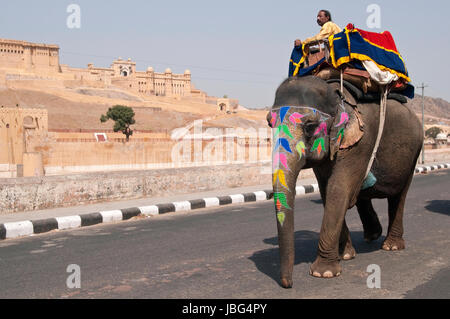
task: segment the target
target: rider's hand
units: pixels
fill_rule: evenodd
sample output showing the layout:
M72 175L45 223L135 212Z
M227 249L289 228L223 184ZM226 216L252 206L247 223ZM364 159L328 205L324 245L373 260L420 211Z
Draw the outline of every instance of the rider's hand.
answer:
M302 43L300 39L296 39L294 42L294 46L297 47L297 46L301 46Z

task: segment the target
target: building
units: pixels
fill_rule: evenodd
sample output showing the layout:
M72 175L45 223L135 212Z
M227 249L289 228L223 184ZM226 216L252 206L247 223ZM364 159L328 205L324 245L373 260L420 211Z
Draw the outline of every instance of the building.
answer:
M48 132L48 112L44 109L36 109L8 108L0 107L0 150L0 178L8 177L27 176L43 176L42 154L34 150L40 144L41 140Z
M59 47L56 45L39 44L22 41L12 40L0 39L0 68L15 70L22 70L26 72L52 73L56 73L60 71L59 66Z
M191 74L188 69L182 74L174 74L169 67L162 73L156 73L152 67L148 67L146 71L136 71L136 63L130 59L126 60L119 58L113 62L109 68L101 68L89 63L87 68L75 68L59 63L59 46L55 45L40 44L14 40L0 39L0 84L6 85L8 80L37 80L41 79L57 81L76 82L80 85L106 88L110 86L116 86L137 93L148 95L181 97L200 96L203 92L194 89L191 83Z
M229 114L231 113L235 113L237 112L238 104L238 100L226 98L217 98L216 100L216 104L219 112L225 112Z
M446 147L448 144L447 138L447 134L443 133L438 133L435 139L435 142L439 149L441 147Z

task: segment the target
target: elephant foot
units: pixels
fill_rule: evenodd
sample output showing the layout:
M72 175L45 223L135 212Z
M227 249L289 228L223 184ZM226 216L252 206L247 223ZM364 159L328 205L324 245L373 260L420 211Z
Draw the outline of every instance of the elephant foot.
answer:
M315 262L311 265L310 270L310 275L321 278L330 278L335 277L340 275L342 271L342 267L340 265L338 261L333 261L331 262L319 256L318 256Z
M355 250L351 244L347 243L347 244L344 249L344 250L340 255L340 259L343 260L349 260L354 259L356 255L356 251Z
M401 250L405 249L405 243L402 237L392 237L388 236L383 243L382 248L383 250L390 251L394 251Z
M365 242L369 243L376 240L381 236L382 232L382 227L380 223L378 221L378 224L371 227L367 229L364 229L364 238Z
M291 277L291 279L285 278L281 278L281 285L282 287L287 289L292 288L293 284L293 281Z

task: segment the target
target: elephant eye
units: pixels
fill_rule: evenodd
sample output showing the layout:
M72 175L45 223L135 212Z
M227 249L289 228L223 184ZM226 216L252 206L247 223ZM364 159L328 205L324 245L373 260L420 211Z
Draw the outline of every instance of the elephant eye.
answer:
M306 135L311 136L313 135L316 128L318 124L314 122L307 122L304 127L304 132L305 130Z

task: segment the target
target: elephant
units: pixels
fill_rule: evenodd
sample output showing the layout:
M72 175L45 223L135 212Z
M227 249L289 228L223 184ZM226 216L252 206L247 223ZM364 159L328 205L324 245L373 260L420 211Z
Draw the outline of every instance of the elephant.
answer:
M328 278L339 276L343 270L339 261L353 259L356 255L345 220L346 211L356 205L363 227L365 240L369 242L378 239L382 233L382 227L371 202L373 198L387 198L389 223L386 237L381 248L390 251L405 249L403 237L403 214L406 196L413 177L416 163L422 147L423 138L422 127L416 115L407 105L394 100L387 100L384 128L376 155L370 170L375 182L364 186L366 174L378 134L380 116L379 112L380 104L375 102L358 103L346 89L341 92L339 83L329 83L315 76L289 77L277 89L274 103L267 115L267 121L273 132L273 150L272 154L273 176L273 196L275 205L280 259L281 287L291 288L293 284L292 278L294 261L294 207L296 183L300 170L312 168L317 180L324 208L324 212L319 239L317 257L310 267L310 275L317 277Z

